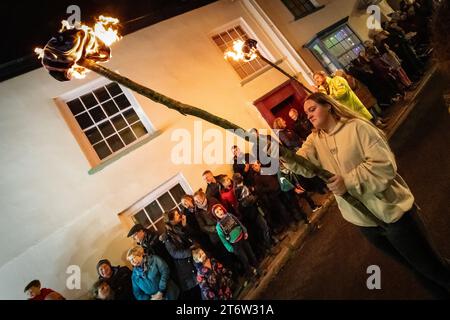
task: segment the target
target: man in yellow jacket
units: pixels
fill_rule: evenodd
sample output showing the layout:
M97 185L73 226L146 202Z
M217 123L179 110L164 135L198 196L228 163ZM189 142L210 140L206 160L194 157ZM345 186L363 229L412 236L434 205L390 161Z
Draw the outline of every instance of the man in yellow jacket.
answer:
M323 71L319 71L314 74L314 82L316 83L318 92L321 92L330 96L339 102L353 111L356 112L368 120L372 120L373 117L367 109L353 91L346 80L340 76L336 76L332 78L328 77Z

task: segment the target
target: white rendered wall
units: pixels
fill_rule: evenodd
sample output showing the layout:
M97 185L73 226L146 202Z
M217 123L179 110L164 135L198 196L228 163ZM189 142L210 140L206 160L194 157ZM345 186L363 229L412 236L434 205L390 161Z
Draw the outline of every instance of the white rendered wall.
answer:
M193 119L169 110L140 96L135 95L143 109L161 135L92 175L88 175L89 165L52 99L96 78L92 73L86 79L62 83L55 81L42 68L0 83L0 203L2 210L0 218L0 299L24 299L23 288L28 282L36 278L41 280L43 286L55 289L68 298L78 298L85 295L88 289L97 278L95 266L99 258L108 258L115 264L125 264L124 254L131 244L130 240L125 238L127 231L121 224L117 214L181 171L193 189L203 186L200 174L208 168L216 172L229 172L230 165L173 165L170 160L172 130L179 128L193 129ZM275 58L280 59L281 55L238 2L223 0L144 29L125 37L113 47L113 58L106 66L141 83L181 101L204 108L246 128L256 127L261 128L266 125L250 103L287 80L276 71L270 70L242 86L238 76L222 57L221 53L208 35L210 31L240 17L244 18ZM66 290L66 268L70 265L80 265L82 272L82 290ZM213 126L203 122L205 130Z

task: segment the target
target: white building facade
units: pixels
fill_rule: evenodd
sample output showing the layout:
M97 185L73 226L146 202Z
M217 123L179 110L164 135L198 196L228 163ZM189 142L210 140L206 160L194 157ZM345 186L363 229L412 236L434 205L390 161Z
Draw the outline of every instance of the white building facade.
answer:
M204 185L201 175L207 168L216 173L231 173L231 165L222 163L202 163L201 154L213 139L214 134L199 137L198 133L217 127L193 117L182 115L122 87L115 85L91 72L85 79L61 83L52 78L41 68L0 83L0 122L1 174L0 201L2 209L0 228L0 299L24 299L23 288L30 280L39 279L44 287L53 288L69 299L83 298L98 276L95 267L98 259L107 258L114 264L126 264L124 255L133 242L125 237L131 225L138 221L145 223L147 227L161 230L161 212L176 205L182 192L191 193ZM315 7L324 7L296 21L282 0L222 0L129 34L112 47L113 57L106 66L142 84L178 100L204 109L248 129L270 127L253 103L260 98L286 82L287 78L265 64L232 65L223 58L223 49L235 39L247 36L257 39L264 54L307 84L311 84L311 72L322 65L305 54L303 46L312 40L317 33L353 13L354 1L340 0L312 1ZM174 149L180 141L179 130L190 134L191 164L180 164L172 162ZM362 41L367 35L365 21L368 15L349 19L349 24ZM80 288L74 277L80 267ZM223 146L224 159L229 148Z

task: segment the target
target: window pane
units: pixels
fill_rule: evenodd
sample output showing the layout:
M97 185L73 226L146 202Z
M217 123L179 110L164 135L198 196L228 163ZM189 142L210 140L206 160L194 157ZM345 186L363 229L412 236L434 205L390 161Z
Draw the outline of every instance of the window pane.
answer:
M338 42L335 37L336 36L333 36L329 38L329 39L333 45L337 44Z
M110 99L110 97L108 93L104 87L102 87L94 91L94 93L97 98L100 102L106 101L106 100Z
M235 40L239 38L239 35L235 29L232 29L227 32L230 34L231 38Z
M223 44L224 44L223 40L221 39L219 35L216 35L212 37L213 41L219 46Z
M227 43L232 41L231 37L227 34L229 33L223 32L225 33L221 33L220 36L222 38L225 43Z
M353 34L351 37L351 43L352 41L353 45L356 45L360 43L359 39L356 37L357 36Z
M242 79L244 79L246 76L246 74L244 70L242 69L244 68L238 67L235 69L238 74L241 78Z
M109 116L111 116L119 112L119 110L116 106L114 102L111 100L108 101L102 104L103 107L105 111L108 115Z
M249 66L249 63L244 63L242 64L242 68L247 76L248 75L249 75L253 73L253 70L250 64Z
M94 120L95 122L99 122L104 119L106 119L106 116L102 109L99 106L94 108L90 110L89 111L89 112Z
M114 99L119 108L122 110L130 106L131 105L130 103L124 94L121 94L121 95L115 98Z
M86 110L79 99L74 99L74 100L67 102L67 104L73 115L76 115Z
M316 44L313 48L314 50L320 54L324 53L323 52L321 48L317 45Z
M264 66L262 65L260 60L256 59L257 60L254 60L249 63L254 70L257 71L259 70Z
M343 49L347 50L351 49L352 46L345 40L341 42L341 45L345 48Z
M119 131L127 126L127 124L122 116L122 115L118 114L120 115L118 115L111 119L111 121L116 129L118 131Z
M349 51L348 54L349 55L351 60L358 58L357 57L357 56L353 51Z
M345 48L340 44L339 43L336 47L337 49L338 55L343 55L341 54L345 53Z
M169 194L170 193L166 193L159 197L158 199L159 203L160 203L164 210L164 211L168 211L174 208L176 205Z
M99 125L98 126L105 138L106 137L107 137L114 133L115 131L113 127L109 121L105 121L107 122L104 122Z
M85 112L75 117L81 128L82 129L84 129L93 125L94 124L93 122L87 113L88 112Z
M109 145L113 151L114 152L115 152L123 148L124 146L123 142L122 142L117 134L108 138L107 141Z
M177 203L180 203L181 201L181 197L185 194L186 194L184 190L183 189L180 184L178 184L171 189L170 190L171 195L173 196Z
M160 234L164 233L165 231L165 224L163 219L161 219L161 220L157 222L155 226L156 228L157 233Z
M111 152L107 145L104 141L101 142L93 146L97 154L100 159L104 159L105 158L111 154Z
M97 101L92 93L88 93L80 97L84 104L88 109L98 104Z
M316 9L315 8L309 0L282 0L282 1L292 14L297 18L304 16L314 11Z
M122 91L118 84L115 82L114 82L107 85L106 86L111 96L113 96L113 97L121 93L122 93Z
M338 50L337 46L333 46L333 47L329 49L330 53L334 56L336 57L339 56Z
M119 132L119 133L121 137L125 143L127 145L131 143L136 140L136 138L133 133L131 129L127 128L123 130Z
M139 120L139 118L134 109L130 109L122 113L130 125Z
M235 29L241 36L246 35L246 34L240 26L236 26Z
M94 144L102 140L102 137L99 131L95 126L94 128L87 130L85 133L87 137L91 143L92 144Z
M143 210L140 211L134 215L134 218L137 222L141 224L146 228L148 228L151 224L148 218Z
M163 213L156 201L153 201L153 202L146 206L145 209L147 213L153 221L155 221L161 217Z
M138 138L147 134L147 130L146 129L141 122L139 122L132 125L132 128L135 134Z

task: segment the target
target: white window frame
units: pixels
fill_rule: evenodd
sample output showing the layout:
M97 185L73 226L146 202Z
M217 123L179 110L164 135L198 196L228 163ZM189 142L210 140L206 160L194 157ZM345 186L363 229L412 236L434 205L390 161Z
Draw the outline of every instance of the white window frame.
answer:
M80 97L85 94L92 92L98 88L114 82L104 77L100 77L65 93L53 99L54 100L71 131L90 164L92 168L104 163L144 140L153 135L156 131L154 126L145 113L135 97L129 89L117 83L141 121L148 133L140 137L136 140L117 151L113 152L108 156L100 160L93 147L68 107L67 102Z
M213 36L217 35L239 25L248 36L258 42L258 49L262 54L265 57L271 61L274 61L274 57L264 44L243 18L240 17L214 29L208 33L208 37L214 46L223 58L223 53L216 43L212 40ZM244 84L251 80L252 80L271 68L269 65L267 65L259 70L250 75L243 79L239 75L233 67L228 61L227 64L233 71L240 80L242 85Z
M349 64L345 65L338 59L359 46L363 46L363 41L350 25L347 20L346 21L337 23L336 25L326 28L327 31L322 31L323 34L315 36L305 47L309 49L309 50L326 70L331 74L335 72L334 68L339 69L345 69ZM352 46L352 49L346 51L346 53L341 55L337 57L328 49L322 39L334 34L339 30L345 27L349 29L352 34L350 35L355 37L359 40L359 44ZM323 51L323 55L315 52L314 47L316 45ZM325 56L330 62L325 62L323 56Z
M179 173L173 177L156 188L150 192L142 198L136 202L127 209L119 213L119 217L127 227L131 227L134 223L132 217L148 205L169 191L179 183L186 194L193 194L193 190L187 181L182 173ZM152 223L152 224L149 228L153 227L153 230L156 231L155 224L162 220L164 216L162 216ZM180 203L178 203L172 198L181 211ZM164 212L163 208L157 200L158 206L159 204L161 210Z

